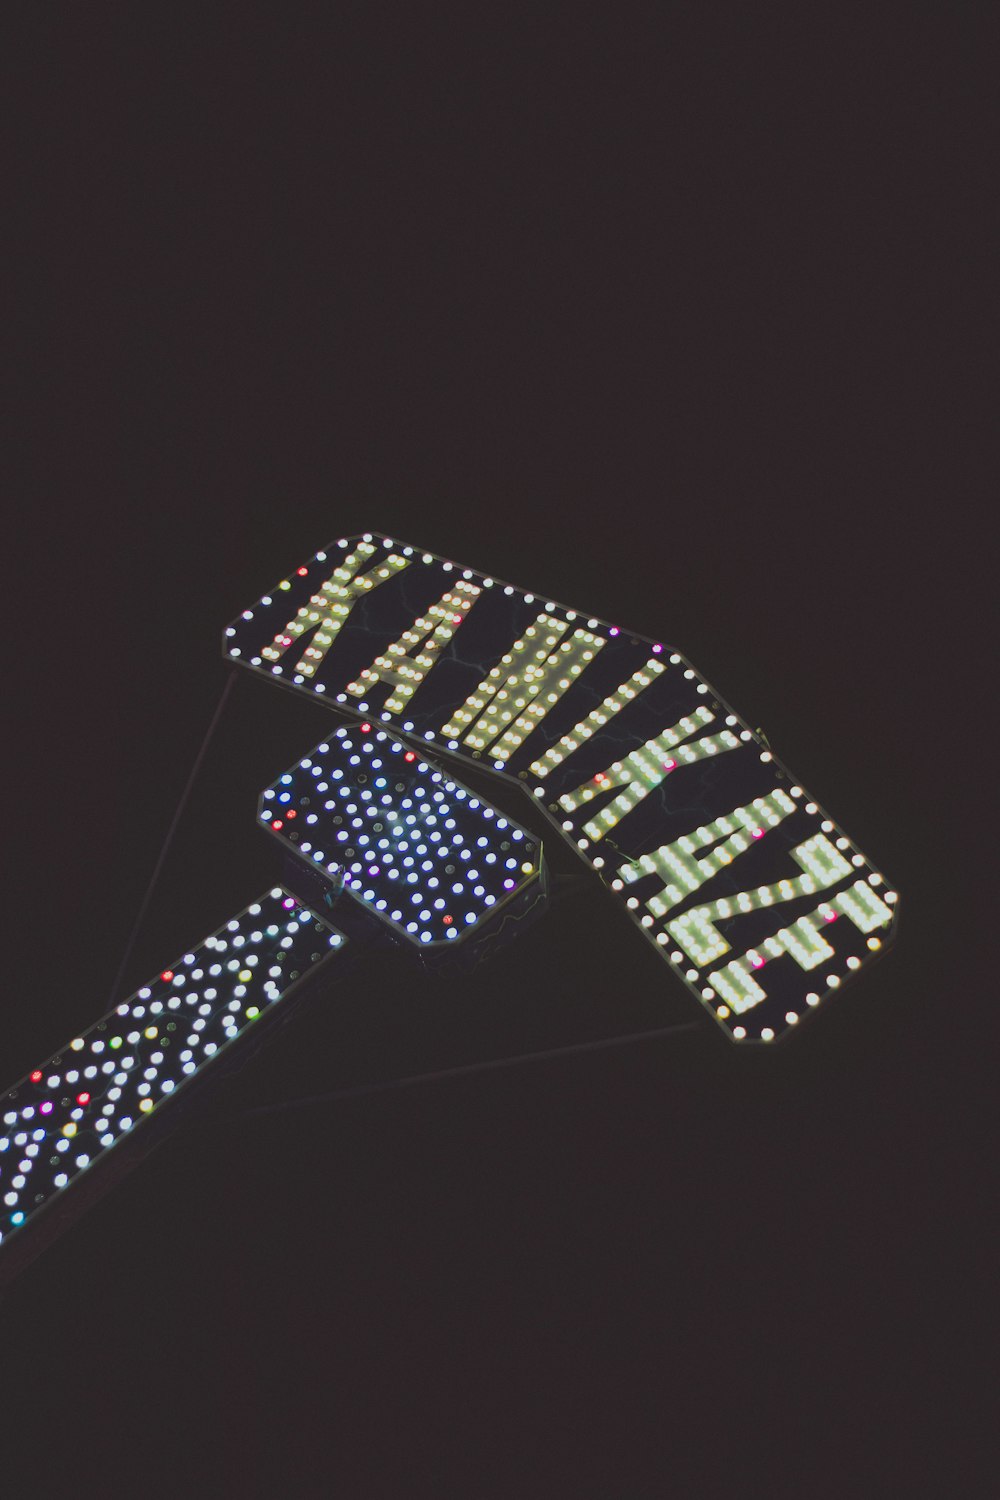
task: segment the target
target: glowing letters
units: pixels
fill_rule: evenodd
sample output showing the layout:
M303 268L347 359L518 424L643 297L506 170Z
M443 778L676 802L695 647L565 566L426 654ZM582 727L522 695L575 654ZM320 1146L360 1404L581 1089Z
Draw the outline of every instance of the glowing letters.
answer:
M623 867L618 872L621 881L634 882L649 874L657 874L664 883L661 890L645 902L654 917L662 917L750 846L752 840L762 838L766 831L795 810L794 801L779 788L769 796L756 799L751 805L737 808L728 814ZM705 858L698 859L695 852L712 844L716 845Z
M362 574L357 570L378 551L371 542L362 541L309 600L262 651L263 658L276 663L294 641L312 631L316 632L312 644L306 648L296 665L296 671L307 678L314 675L349 615L353 602L408 565L408 560L392 552L383 563Z
M562 737L529 767L530 772L541 781L571 754L622 710L624 703L633 699L665 669L665 664L653 656L643 666L634 672L628 680L622 683L614 694L605 699L602 703Z
M667 924L671 936L697 966L702 967L729 951L730 945L713 924L718 920L728 919L762 907L789 901L798 896L826 889L851 872L851 866L822 833L790 850L791 856L802 869L804 874L761 887L733 898L724 898L693 908ZM804 929L797 941L808 940Z
M700 706L693 715L687 716L597 775L591 781L559 798L559 805L566 811L572 811L607 790L621 786L625 788L603 811L584 825L584 834L596 841L603 837L676 768L726 750L739 748L740 740L728 729L718 734L704 737L690 744L681 742L714 719L713 711Z
M784 928L741 957L730 961L723 969L709 974L709 983L738 1015L767 999L766 993L752 973L762 968L769 959L788 953L801 969L808 972L835 957L834 950L823 934L824 925L835 922L839 914L845 914L860 932L868 933L891 922L892 913L864 881L858 881L813 912ZM813 995L807 999L814 1004L819 998Z
M372 666L361 671L358 680L348 683L346 691L359 698L365 698L380 680L390 683L394 689L384 704L387 712L401 712L438 659L441 651L450 641L481 592L479 587L461 580L409 628L398 641L377 657Z
M463 739L473 750L483 751L489 747L493 760L503 763L535 728L603 646L605 641L588 630L576 628L567 634L567 622L543 611L442 729L443 736Z

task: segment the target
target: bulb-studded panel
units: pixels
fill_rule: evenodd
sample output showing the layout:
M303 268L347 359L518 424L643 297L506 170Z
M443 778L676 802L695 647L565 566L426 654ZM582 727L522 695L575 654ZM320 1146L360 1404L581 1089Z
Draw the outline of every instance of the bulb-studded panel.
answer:
M259 815L264 825L309 864L334 879L342 878L345 890L412 943L442 946L481 933L503 907L522 898L527 888L540 882L542 849L535 837L383 730L367 723L338 730L262 793Z

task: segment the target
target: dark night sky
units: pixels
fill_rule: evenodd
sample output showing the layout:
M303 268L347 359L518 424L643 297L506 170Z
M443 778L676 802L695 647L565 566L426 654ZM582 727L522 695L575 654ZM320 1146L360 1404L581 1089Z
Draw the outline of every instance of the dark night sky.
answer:
M158 851L225 680L220 627L298 561L338 535L376 528L680 646L900 887L897 949L774 1051L735 1049L586 882L455 996L390 955L316 997L148 1160L22 1274L0 1303L3 1463L45 1494L553 1497L983 1495L995 1398L992 1370L995 994L982 951L996 883L983 855L986 728L977 660L993 595L982 537L989 334L983 317L986 94L974 63L985 43L974 14L832 21L747 7L636 7L627 18L434 19L411 8L344 4L302 11L100 5L21 10L5 44L19 161L10 189L7 339L14 474L7 507L3 1082L11 1082L101 1013ZM323 710L241 678L210 751L125 977L131 989L276 879L279 858L253 824L256 791L324 734ZM263 1103L689 1020L699 1026L656 1040L267 1115L247 1113Z

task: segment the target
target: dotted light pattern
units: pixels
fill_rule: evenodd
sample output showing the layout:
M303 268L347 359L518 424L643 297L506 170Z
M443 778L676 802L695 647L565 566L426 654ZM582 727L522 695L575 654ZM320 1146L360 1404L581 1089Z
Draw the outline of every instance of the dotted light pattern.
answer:
M596 732L621 712L627 702L631 701L661 673L665 670L665 663L652 656L642 667L636 671L596 708L529 766L529 772L539 780L543 779Z
M831 925L843 914L857 933L867 937L867 949L872 956L882 948L882 940L871 934L892 924L895 892L886 892L884 901L873 888L884 883L877 871L858 879L810 912L779 929L722 967L700 977L699 972L732 948L715 924L811 895L857 873L866 863L843 836L832 842L833 823L823 819L821 831L786 851L804 873L691 908L672 920L662 921L684 901L791 814L804 812L817 820L822 816L816 804L797 805L803 789L793 786L790 796L780 788L664 847L620 867L611 883L617 891L656 875L661 887L646 897L641 925L664 953L671 942L677 945L668 958L692 987L699 986L702 999L713 1002L717 1018L727 1023L769 1000L768 993L755 975L771 960L788 955L804 973L837 959L830 941ZM767 1024L756 1034L759 1040L772 1041L777 1032ZM827 990L839 988L841 975L836 972L825 975ZM740 1041L748 1038L746 1026L731 1024L731 1034ZM798 1023L800 1012L791 1009L783 1016L786 1028ZM861 958L856 953L845 958L848 972L860 968ZM804 996L807 1007L817 1007L822 996L812 991ZM626 903L634 911L641 903L631 896ZM696 852L714 844L701 859Z
M697 966L701 967L728 952L730 945L714 925L716 920L794 899L798 896L826 889L851 872L851 866L839 853L824 834L820 833L790 850L791 856L805 871L799 877L785 879L741 894L735 898L726 898L692 908L666 925L671 936Z
M769 959L788 953L805 972L835 958L835 951L822 933L822 925L836 921L839 914L847 915L860 932L867 934L890 923L892 912L862 879L787 928L783 928L743 956L730 961L723 969L709 974L708 981L734 1012L740 1014L766 999L766 993L751 972L761 969ZM729 945L725 943L720 952L727 952ZM710 960L696 959L699 965Z
M698 729L712 721L715 716L707 707L699 707L693 715L684 718L603 771L597 773L588 783L559 798L559 805L566 811L572 811L599 794L617 786L626 788L595 817L584 825L584 833L590 839L599 840L614 827L679 765L687 765L725 750L740 748L740 739L727 729L689 744L680 743Z
M407 630L401 638L376 659L372 667L361 670L357 680L347 684L347 692L362 698L381 680L393 683L394 690L386 701L385 710L389 712L401 712L438 659L439 652L448 644L482 590L475 585L460 580L454 591L448 592Z
M317 919L283 888L275 888L201 943L8 1091L0 1105L0 1240L16 1231L131 1133L290 991L300 978L345 943L342 935Z
M542 610L537 619L516 642L442 729L443 736L461 739L473 750L482 751L492 745L490 753L496 763L503 764L530 734L604 645L604 641L588 630L577 628L568 633L566 622Z
M315 630L314 639L296 664L296 670L302 677L313 677L346 620L355 600L409 565L409 559L393 552L379 565L362 574L358 569L379 550L370 540L363 540L295 615L263 650L262 656L269 661L277 663L288 648L304 633ZM286 592L292 585L284 579L278 588Z
M422 945L443 945L473 935L507 903L540 877L541 846L531 835L382 730L364 722L358 729L341 728L262 793L260 820L308 863L332 876L342 873L346 890L410 941Z
M679 839L620 868L618 875L619 881L631 883L649 874L656 874L663 882L663 888L648 899L646 905L654 917L662 917L750 846L751 841L760 838L796 808L793 801L780 787L767 796L755 799L749 806L741 807ZM695 853L710 844L716 844L710 853L699 859Z
M292 686L321 696L330 693L338 704L366 715L377 711L386 721L414 706L409 702L447 655L456 630L477 598L491 596L516 614L535 604L535 596L492 578L376 533L341 539L287 576L225 629L226 656L243 666L279 676ZM472 655L481 665L478 685L458 704L429 706L426 694L417 712L424 739L447 738L449 748L480 756L495 738L494 770L511 770L520 750L608 643L627 645L620 629L594 618L575 628L579 613L550 601L512 632L494 618L490 627L495 646L480 640ZM461 573L438 600L408 614L412 623L362 669L321 681L334 647L356 604L379 588L387 620L407 611L405 581ZM638 669L564 740L561 752L544 758L549 770L605 723L665 669L655 656ZM289 672L281 660L295 640L314 632L313 639ZM391 695L377 707L366 696L381 683L391 684ZM285 598L308 589L313 590L290 618ZM665 648L632 636L630 646L658 654ZM382 626L370 617L360 628L377 634ZM276 634L261 640L262 633L284 619ZM343 559L330 573L331 559L340 553ZM414 722L405 722L403 732L415 731ZM459 618L447 619L452 604ZM473 658L460 658L467 667Z
M250 669L281 675L284 638L316 628L312 673L296 670L288 683L366 718L401 719L399 731L429 743L442 737L450 751L483 763L508 780L531 778L540 809L607 885L676 973L736 1041L772 1041L890 942L894 928L896 892L883 892L877 925L867 936L853 917L835 930L802 907L808 896L800 893L781 927L761 932L767 908L739 907L739 898L789 878L788 857L821 827L869 888L885 880L777 761L763 735L732 710L679 652L550 600L543 605L520 588L375 532L341 539L296 570L226 629L226 654ZM780 792L796 799L796 814L776 838L764 841L774 874L756 864L741 893L721 860L715 873L738 918L726 934L747 955L708 975L675 942L665 923L684 916L684 905L666 901L658 914L631 884L656 852L719 821L726 809ZM459 596L460 581L477 603L467 630L434 640L448 596ZM341 559L332 625L353 627L335 638L317 616L332 562ZM651 763L660 738L686 720L695 728ZM817 956L813 990L801 993L807 969L798 956ZM716 713L725 714L725 730L695 738ZM782 958L762 983L753 978L762 959ZM566 648L585 634L593 638L574 660ZM730 978L743 963L750 982ZM750 995L749 1017L735 1010Z

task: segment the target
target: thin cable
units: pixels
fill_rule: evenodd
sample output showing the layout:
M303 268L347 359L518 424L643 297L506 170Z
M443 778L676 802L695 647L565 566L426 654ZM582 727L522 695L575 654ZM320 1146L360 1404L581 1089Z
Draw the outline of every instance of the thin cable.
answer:
M111 1005L117 1002L121 984L154 890L195 781L237 675L237 668L232 667L209 726L177 806L132 929L111 990Z
M371 1094L406 1088L463 1076L559 1058L573 1054L609 1049L639 1041L655 1039L695 1028L703 1029L703 1021L694 1020L668 1027L607 1038L526 1054L519 1054L501 1059L467 1065L310 1096L282 1101L240 1112L235 1118L243 1118L360 1097Z

